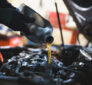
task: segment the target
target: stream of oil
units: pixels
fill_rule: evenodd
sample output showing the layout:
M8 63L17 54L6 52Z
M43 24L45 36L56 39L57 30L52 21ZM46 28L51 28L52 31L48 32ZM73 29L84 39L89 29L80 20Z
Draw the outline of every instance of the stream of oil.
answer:
M46 45L48 49L48 64L51 64L51 43L47 43Z

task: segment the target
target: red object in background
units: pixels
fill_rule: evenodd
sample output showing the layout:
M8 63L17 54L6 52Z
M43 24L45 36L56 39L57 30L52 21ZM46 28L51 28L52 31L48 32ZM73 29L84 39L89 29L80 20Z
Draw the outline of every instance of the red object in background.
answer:
M8 37L8 39L4 40L6 39L2 40L4 39L0 39L0 47L8 47L6 46L11 47L15 47L20 45L22 41L22 37L20 36L11 36L13 37Z
M73 30L72 33L72 37L70 41L70 44L76 44L77 37L78 33L78 30Z
M21 44L22 40L22 37L14 37L9 39L9 44L11 47L15 47Z
M57 16L57 13L55 12L50 12L49 15L49 20L53 27L59 28ZM66 20L66 16L68 15L61 13L59 13L60 19L60 21L62 25L62 27L65 26Z
M2 62L4 62L3 57L1 51L0 54L0 62L4 63Z
M70 44L76 44L76 43L78 32L79 31L68 28L65 26L66 22L66 20L67 14L61 13L59 13L61 25L64 30L67 30L72 32L72 36L70 40ZM55 12L50 12L49 15L49 20L53 27L58 28L59 28L57 16L57 13Z

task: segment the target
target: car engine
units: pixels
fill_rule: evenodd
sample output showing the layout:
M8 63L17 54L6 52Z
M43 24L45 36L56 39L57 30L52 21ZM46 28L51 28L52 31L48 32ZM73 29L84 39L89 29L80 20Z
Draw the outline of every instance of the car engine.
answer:
M36 85L70 85L90 85L92 84L91 80L92 76L91 74L92 70L91 63L92 65L91 58L90 54L87 48L85 48L78 46L65 46L65 48L58 48L61 50L57 53L54 49L54 52L52 49L52 55L51 64L48 64L48 60L47 49L35 48L37 49L30 48L26 50L23 50L16 55L13 56L7 59L7 61L3 64L1 65L0 70L0 81L2 85L6 85L8 83L2 82L7 80L10 85L11 85L14 83L9 81L15 81L17 84L14 85L21 85L22 82L23 84L24 85L31 85L29 84ZM56 46L53 47L56 48Z

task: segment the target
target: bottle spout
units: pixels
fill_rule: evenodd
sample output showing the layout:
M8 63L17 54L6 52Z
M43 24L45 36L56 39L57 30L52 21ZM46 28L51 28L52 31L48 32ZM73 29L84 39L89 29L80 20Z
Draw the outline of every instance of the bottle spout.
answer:
M53 36L49 35L45 37L45 42L50 43L52 43L54 40Z

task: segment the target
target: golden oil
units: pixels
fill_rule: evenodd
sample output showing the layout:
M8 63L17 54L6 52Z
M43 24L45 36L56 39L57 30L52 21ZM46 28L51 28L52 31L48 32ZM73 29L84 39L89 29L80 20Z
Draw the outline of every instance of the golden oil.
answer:
M47 43L46 45L48 49L48 64L51 64L51 43Z

